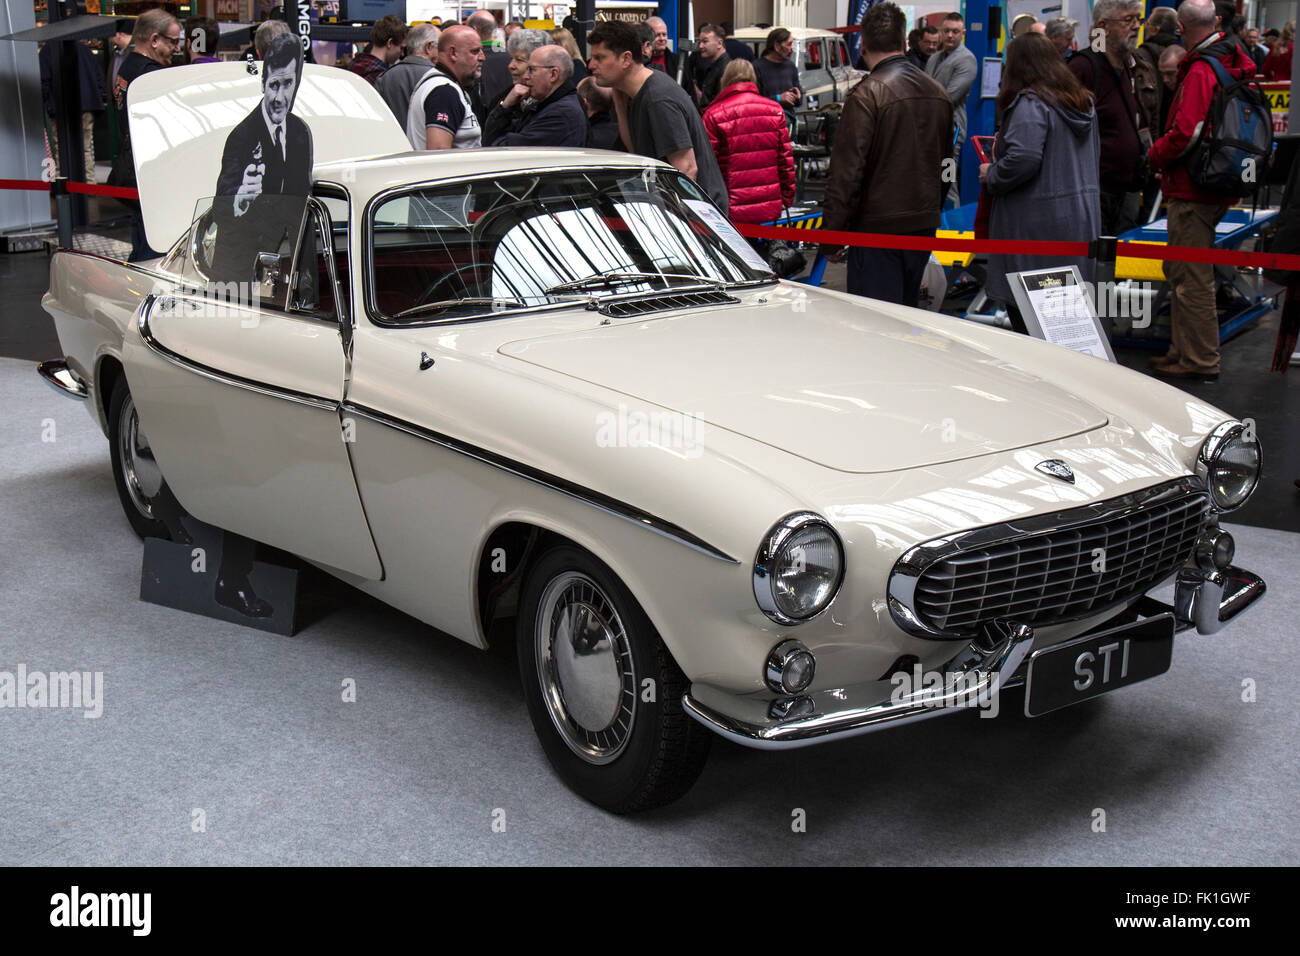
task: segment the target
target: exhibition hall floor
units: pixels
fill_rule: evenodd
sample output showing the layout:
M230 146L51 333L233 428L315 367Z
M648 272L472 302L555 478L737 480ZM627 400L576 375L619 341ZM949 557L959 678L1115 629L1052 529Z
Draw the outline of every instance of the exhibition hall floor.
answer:
M552 774L528 721L510 647L484 654L344 587L334 611L290 639L139 602L141 547L122 514L113 486L106 441L81 405L61 397L39 380L27 354L0 360L0 583L0 672L79 671L103 674L97 718L72 709L0 709L0 864L759 864L1295 865L1300 713L1296 708L1299 533L1232 524L1241 563L1269 581L1270 594L1218 637L1180 636L1170 672L1137 687L1033 721L965 712L896 730L800 751L763 754L717 740L700 782L679 803L631 819L611 816L579 800ZM6 295L1 343L47 334L34 279L26 295ZM1272 410L1294 429L1296 406ZM341 686L354 680L357 701L343 703ZM806 832L792 832L793 813L805 813Z

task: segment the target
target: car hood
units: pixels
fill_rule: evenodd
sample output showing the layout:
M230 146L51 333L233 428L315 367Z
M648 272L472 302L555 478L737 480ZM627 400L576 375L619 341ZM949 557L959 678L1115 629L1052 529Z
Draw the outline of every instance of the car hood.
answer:
M499 353L690 417L695 422L728 430L836 470L855 473L889 472L1005 451L1085 432L1108 424L1105 412L1063 388L975 347L918 326L888 312L824 294L793 291L787 286L757 300L762 304L697 311L513 341L500 347Z

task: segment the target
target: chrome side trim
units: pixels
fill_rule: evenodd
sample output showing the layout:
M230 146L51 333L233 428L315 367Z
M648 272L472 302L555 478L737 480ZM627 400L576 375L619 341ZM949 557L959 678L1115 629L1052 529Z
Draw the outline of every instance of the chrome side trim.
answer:
M951 640L955 636L934 629L922 621L914 609L915 590L920 576L931 564L959 551L1000 544L1033 534L1062 530L1071 526L1119 518L1151 506L1192 494L1205 493L1205 486L1198 477L1186 476L1118 497L1060 511L1041 514L958 532L913 546L899 557L890 573L887 592L891 615L900 628L914 636L938 640ZM1091 616L1105 609L1095 609L1082 616Z
M738 560L678 526L627 503L464 441L393 417L374 409L344 401L342 408L343 415L355 415L431 443L583 502L602 511L675 541L710 557L738 565Z
M337 411L340 403L336 400L271 386L218 370L185 358L164 346L152 334L149 324L149 317L153 307L160 297L150 294L142 303L137 313L137 325L142 341L155 353L173 365L219 383L247 390L268 397L281 399L324 410ZM176 294L166 297L175 300L184 300L192 297Z
M790 749L877 731L965 709L973 702L988 701L1020 667L1033 643L1033 631L1027 626L1000 621L987 628L981 638L964 647L939 670L944 676L943 686L914 688L904 695L894 678L843 688L836 688L792 699L785 698L774 701L751 695L737 695L702 684L693 684L682 702L688 714L716 733L745 746L761 749Z
M50 360L37 364L37 371L46 382L60 394L74 399L85 400L89 397L89 389L85 382L70 370L65 360Z

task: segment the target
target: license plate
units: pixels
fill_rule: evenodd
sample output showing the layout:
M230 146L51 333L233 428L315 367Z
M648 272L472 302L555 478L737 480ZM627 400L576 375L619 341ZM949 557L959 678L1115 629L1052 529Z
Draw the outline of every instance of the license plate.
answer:
M1030 658L1026 682L1025 715L1035 717L1165 673L1171 665L1175 626L1172 615L1165 614L1136 623L1118 627L1033 653Z

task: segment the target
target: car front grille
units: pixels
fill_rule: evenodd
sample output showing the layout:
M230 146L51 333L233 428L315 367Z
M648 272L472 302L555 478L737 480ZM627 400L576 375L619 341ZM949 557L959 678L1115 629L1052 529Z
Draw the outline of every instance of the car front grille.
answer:
M932 637L967 637L997 618L1039 627L1091 616L1141 595L1187 562L1210 509L1206 493L1191 479L1182 479L1138 493L1083 508L975 530L912 548L896 565L889 584L895 619L908 630Z
M625 317L654 312L692 308L723 304L734 304L740 301L734 297L721 291L706 291L702 292L668 294L613 301L601 304L598 309L601 314L613 317Z

